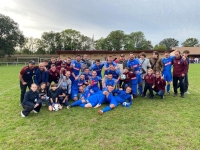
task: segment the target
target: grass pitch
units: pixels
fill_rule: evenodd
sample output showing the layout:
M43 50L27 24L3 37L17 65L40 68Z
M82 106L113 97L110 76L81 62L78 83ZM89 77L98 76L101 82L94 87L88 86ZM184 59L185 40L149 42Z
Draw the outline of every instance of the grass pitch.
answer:
M20 70L23 66L0 66L0 117L0 150L15 149L23 150L42 149L74 149L72 150L79 149L79 150L86 149L90 150L105 149L125 149L129 150L136 149L192 149L200 149L200 144L199 140L200 134L200 97L199 93L200 89L200 81L199 72L200 65L190 65L189 76L189 90L192 95L185 95L185 99L178 97L175 98L171 95L166 95L164 101L157 97L154 100L138 98L134 99L131 108L127 108L120 106L100 117L97 113L97 109L85 109L77 107L69 110L65 109L55 112L49 112L47 107L42 107L40 114L31 114L25 118L20 117L20 112L22 109L19 105L19 98L20 92L18 75Z

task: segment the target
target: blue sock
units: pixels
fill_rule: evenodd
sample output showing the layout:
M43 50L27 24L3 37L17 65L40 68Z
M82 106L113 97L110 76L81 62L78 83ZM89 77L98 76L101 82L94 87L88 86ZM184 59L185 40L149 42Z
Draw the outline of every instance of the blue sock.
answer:
M104 113L111 110L111 108L112 107L108 106L106 107L102 110L103 112Z
M83 103L78 106L85 108L85 105L87 104L83 104Z
M167 84L167 92L171 91L170 90L170 84Z
M68 101L66 100L64 104L66 106L68 106Z
M75 101L74 103L72 103L71 107L78 106L83 103L82 102L81 100L79 100Z
M141 95L143 92L143 87L141 86L139 86L139 91Z

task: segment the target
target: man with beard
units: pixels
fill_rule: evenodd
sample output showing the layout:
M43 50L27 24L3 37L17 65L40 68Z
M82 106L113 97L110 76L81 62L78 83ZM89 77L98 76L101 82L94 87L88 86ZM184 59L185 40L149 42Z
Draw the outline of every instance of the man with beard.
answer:
M184 96L184 85L183 81L185 76L188 71L188 63L186 59L183 59L181 55L180 56L180 51L175 51L175 59L174 57L172 64L173 62L173 83L174 93L174 97L178 96L177 95L177 90L178 80L180 85L181 96L182 98L186 98Z
M35 70L37 67L35 66L35 62L34 60L30 60L28 66L23 67L21 70L19 75L20 83L21 94L20 99L20 107L22 103L24 98L24 95L28 86L29 90L30 89L32 82L33 84L33 79L32 79L35 74Z
M159 57L159 53L157 51L153 51L153 55L151 59L150 60L151 68L152 68L154 73L157 71L162 72L162 67L163 67L161 59Z
M81 59L80 55L77 55L76 58L76 60L72 61L71 65L72 67L72 79L71 77L72 84L74 80L77 76L78 78L79 73L81 69L81 65L80 61Z

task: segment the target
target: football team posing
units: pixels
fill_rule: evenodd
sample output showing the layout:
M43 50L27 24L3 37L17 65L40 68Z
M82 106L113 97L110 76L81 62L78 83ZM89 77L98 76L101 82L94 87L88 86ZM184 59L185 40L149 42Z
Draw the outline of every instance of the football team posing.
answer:
M92 64L85 54L81 59L81 55L77 55L75 60L71 60L69 57L65 60L56 61L53 57L49 63L46 59L36 67L34 60L29 61L29 65L22 68L19 75L21 92L20 105L24 108L21 112L21 116L24 117L28 116L30 112L39 113L41 106L48 104L49 111L57 111L65 107L68 109L78 106L85 108L98 108L103 104L107 104L106 108L97 111L100 115L120 105L128 108L132 104L132 100L138 96L146 98L148 97L153 100L155 98L154 94L158 96L162 99L164 99L164 94L170 94L170 84L173 80L174 97L177 96L177 90L180 86L180 96L184 99L184 93L190 93L187 91L188 85L188 74L187 76L189 60L188 57L189 51L185 50L182 56L179 50L174 52L175 56L170 56L170 51L165 51L164 58L159 58L159 54L157 51L153 51L153 55L151 59L146 58L145 53L141 53L139 58L135 58L134 54L130 52L128 60L121 53L119 60L114 61L112 56L108 56L107 61L103 63L98 59ZM26 92L27 86L30 90ZM69 104L70 98L73 102ZM147 96L147 90L149 90L149 94ZM172 73L172 65L173 67L173 76Z

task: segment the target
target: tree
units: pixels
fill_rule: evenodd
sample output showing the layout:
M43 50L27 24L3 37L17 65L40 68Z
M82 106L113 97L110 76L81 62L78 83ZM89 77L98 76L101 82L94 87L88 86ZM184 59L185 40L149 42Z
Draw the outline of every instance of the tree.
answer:
M94 42L95 46L95 50L107 50L106 41L106 39L102 37L101 38L97 40Z
M138 32L134 32L130 33L129 37L128 46L126 46L127 48L127 50L145 50L152 49L153 47L151 43L151 41L146 40L145 36L144 36L143 32L139 31Z
M2 14L0 14L0 56L3 57L6 55L10 56L10 55L14 54L15 50L15 47L21 47L23 45L24 41L24 37L22 33L19 29L19 27L17 23L12 19L9 17Z
M40 39L36 39L36 47L37 51L34 53L39 54L46 54L47 53L46 50L46 44L44 43L45 42Z
M187 40L183 42L182 45L184 47L196 47L199 43L198 39L194 38L187 38L189 39L185 39Z
M42 38L41 39L44 45L45 51L50 54L55 54L56 52L55 53L56 45L55 47L56 44L55 39L55 35L56 33L52 31L48 32L44 32L42 35Z
M173 38L165 38L167 39L163 39L159 44L160 45L165 45L167 49L168 50L173 49L171 48L175 47L179 45L179 41Z
M80 37L81 41L80 40L81 44L80 47L81 45L80 50L91 50L92 42L93 42L91 38L87 37L88 36L81 35L81 39Z
M107 36L106 41L106 43L108 50L118 50L122 49L124 42L124 38L125 36L124 31L118 30L114 31L113 31Z
M37 43L37 39L36 39L32 37L27 37L26 36L25 41L22 48L21 49L22 53L29 54L29 53L33 53L37 51L36 45ZM29 51L31 52L28 52Z
M157 44L154 46L154 50L167 50L167 47L165 45L161 45Z
M68 50L76 50L80 49L81 45L81 36L80 32L75 30L69 29L62 31L61 34L61 42L62 40L63 49Z

